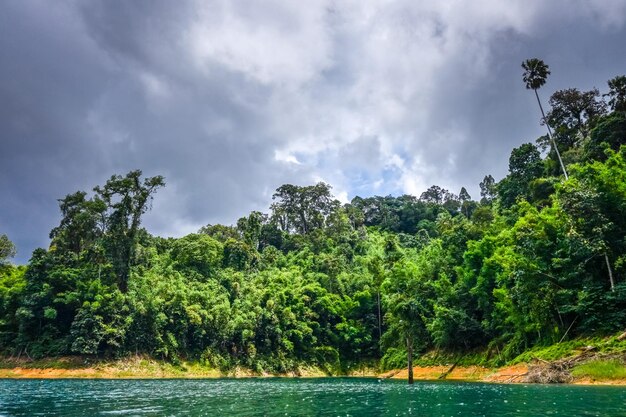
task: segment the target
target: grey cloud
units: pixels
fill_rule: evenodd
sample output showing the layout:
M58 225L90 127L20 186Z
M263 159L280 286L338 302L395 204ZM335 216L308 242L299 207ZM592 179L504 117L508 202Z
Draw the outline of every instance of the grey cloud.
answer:
M26 260L34 247L48 245L47 233L59 220L56 199L78 189L89 190L113 174L140 168L147 175L165 175L168 186L158 193L144 224L155 234L182 235L208 223L231 223L251 210L267 210L274 189L284 183L331 182L337 194L349 199L355 195L418 193L433 183L457 192L463 184L477 197L477 184L485 174L503 177L511 148L543 134L535 103L520 81L520 62L535 55L546 60L554 72L541 93L545 99L558 87L603 88L606 79L626 71L624 12L626 0L578 2L575 8L567 2L513 1L397 3L311 1L306 4L274 1L251 7L248 2L214 1L139 1L45 2L33 0L4 2L0 8L0 199L0 230L17 243L20 263Z

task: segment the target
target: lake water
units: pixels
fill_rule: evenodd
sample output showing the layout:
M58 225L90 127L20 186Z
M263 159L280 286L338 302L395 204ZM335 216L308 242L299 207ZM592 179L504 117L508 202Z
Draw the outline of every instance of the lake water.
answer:
M0 416L221 416L626 416L626 388L592 386L498 385L475 383L419 382L411 387L404 382L361 378L277 379L157 380L0 380Z

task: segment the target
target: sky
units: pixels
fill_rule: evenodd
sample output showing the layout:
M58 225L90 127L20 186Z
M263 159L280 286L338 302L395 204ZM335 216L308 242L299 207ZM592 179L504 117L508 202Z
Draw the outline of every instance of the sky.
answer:
M140 168L146 176L163 175L167 184L156 196L142 223L153 235L182 236L210 223L231 224L254 209L267 212L274 190L284 183L310 185L322 180L332 185L334 195L344 203L358 196L419 194L435 183L457 194L463 185L478 200L478 183L489 173L498 180L506 175L510 150L543 134L536 98L523 86L521 61L536 56L549 64L552 74L540 93L545 102L555 90L570 88L607 90L606 80L626 73L626 0L475 0L403 1L338 0L278 1L221 0L191 1L147 0L5 0L0 3L0 234L7 234L17 247L16 263L26 263L35 247L48 247L50 230L60 222L58 199L78 190L89 191L112 176Z

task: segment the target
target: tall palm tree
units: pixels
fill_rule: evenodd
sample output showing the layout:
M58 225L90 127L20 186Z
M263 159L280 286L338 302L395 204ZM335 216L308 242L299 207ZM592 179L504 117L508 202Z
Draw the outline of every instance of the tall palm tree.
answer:
M522 63L522 68L524 69L523 80L526 84L526 88L534 90L538 104L540 108L543 122L544 122L548 130L548 134L552 144L552 146L557 156L566 180L568 179L568 175L553 137L552 131L547 121L537 90L545 84L547 77L550 73L549 67L541 60L533 57L532 59L528 59Z
M568 179L568 175L555 142L552 133L551 129L546 119L545 115L537 90L545 84L547 77L550 73L549 68L542 60L535 58L525 60L522 64L522 68L524 69L523 80L526 84L526 88L534 90L542 115L543 120L548 130L550 140L557 156L566 180ZM611 288L611 291L614 291L614 280L612 270L606 250L604 256L608 271ZM612 90L617 89L620 83L624 83L625 79L617 77L609 82L609 86Z

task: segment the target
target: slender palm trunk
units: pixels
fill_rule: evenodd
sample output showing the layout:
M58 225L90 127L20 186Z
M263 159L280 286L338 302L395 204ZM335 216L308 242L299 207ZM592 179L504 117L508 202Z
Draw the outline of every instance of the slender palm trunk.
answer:
M406 342L407 340L407 351L408 373L408 384L413 384L414 382L413 367L413 352L412 341L410 337L407 337Z
M563 162L559 151L555 141L550 127L546 119L545 115L540 99L538 95L537 89L534 89L535 94L542 114L542 119L546 126L548 130L549 137L551 141L553 149L555 150L557 156L562 170L564 174L566 180L568 179L568 175Z
M605 251L604 255L606 264L608 269L609 275L610 284L611 288L611 291L615 291L614 286L614 280L612 270L607 253Z

